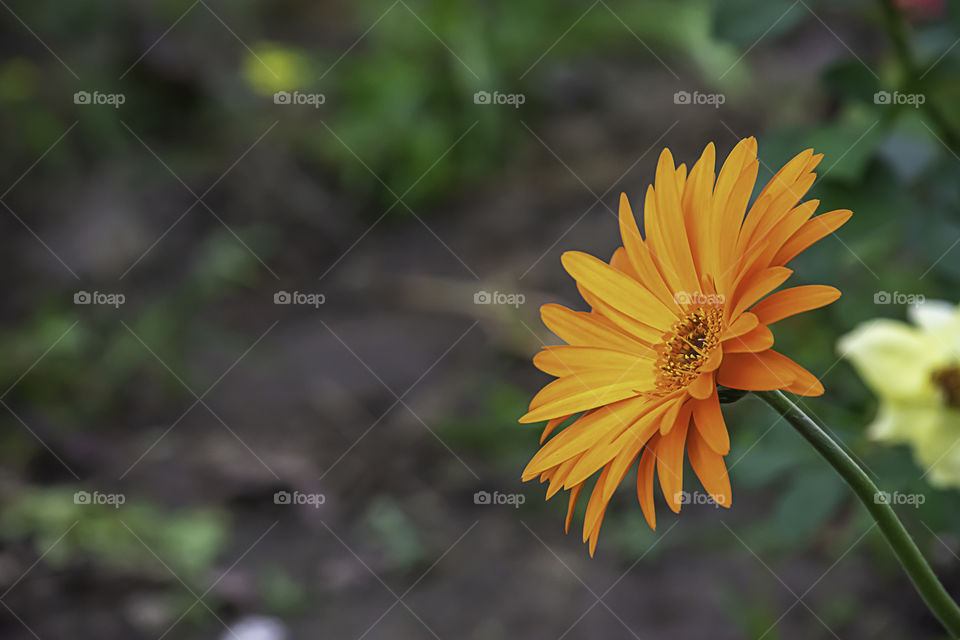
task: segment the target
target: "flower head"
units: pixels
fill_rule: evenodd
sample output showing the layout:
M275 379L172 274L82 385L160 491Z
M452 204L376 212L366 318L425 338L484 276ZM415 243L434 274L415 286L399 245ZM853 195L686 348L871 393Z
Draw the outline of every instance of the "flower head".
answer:
M929 301L909 307L908 315L913 325L889 319L877 319L862 325L840 339L838 346L840 353L849 359L868 386L879 398L878 415L869 428L870 437L880 441L910 445L918 462L927 470L926 476L932 485L960 487L960 309L951 303L940 301Z
M688 174L686 165L675 166L669 149L660 155L654 185L647 188L642 236L625 194L620 197L619 218L622 244L607 263L583 252L564 252L561 261L592 310L581 313L552 303L541 307L542 321L567 344L547 347L533 359L539 369L557 378L537 393L520 422L548 421L540 443L563 424L567 425L540 448L523 472L523 479L549 481L548 499L561 489L570 490L566 530L587 479L599 473L586 509L583 536L593 554L607 504L629 469L638 460L637 494L647 523L655 529L654 474L670 508L678 513L684 500L682 480L684 451L705 489L717 503L728 508L733 501L724 458L731 445L717 395L717 384L744 390L782 389L803 395L820 395L824 389L812 374L771 348L775 340L767 325L792 315L832 303L841 293L831 286L805 285L773 293L793 272L783 265L843 224L852 213L843 209L812 217L819 201L799 202L816 179L813 170L823 157L808 149L786 164L767 184L747 211L758 170L756 141L749 137L736 145L716 175L714 146L710 143Z

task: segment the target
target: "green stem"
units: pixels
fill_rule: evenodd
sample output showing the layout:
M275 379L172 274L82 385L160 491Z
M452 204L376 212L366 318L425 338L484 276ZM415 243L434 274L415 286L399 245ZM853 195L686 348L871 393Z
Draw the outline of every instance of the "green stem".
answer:
M880 530L929 608L954 638L960 638L960 608L950 596L924 558L919 549L890 505L884 500L878 500L880 491L867 474L839 444L829 436L825 429L800 409L793 401L780 391L753 392L781 414L834 468L850 486L876 521Z

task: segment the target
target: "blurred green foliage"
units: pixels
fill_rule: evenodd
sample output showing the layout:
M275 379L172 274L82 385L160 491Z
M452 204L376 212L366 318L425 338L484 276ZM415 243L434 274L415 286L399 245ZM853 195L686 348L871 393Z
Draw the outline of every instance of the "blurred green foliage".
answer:
M405 570L418 565L427 559L426 551L421 533L401 506L389 496L377 496L372 502L366 512L364 519L365 529L383 554L383 562L390 568L396 570Z
M530 107L550 99L543 91L541 60L545 42L556 41L549 49L552 64L562 59L571 64L635 49L639 40L650 43L664 56L676 58L681 52L707 73L720 72L736 60L735 48L714 38L710 31L712 5L707 1L624 3L599 4L587 11L579 4L534 0L523 3L499 1L479 4L462 0L449 2L417 1L388 5L368 0L358 3L359 23L372 25L345 57L334 51L323 55L271 43L255 48L244 63L246 81L261 94L281 90L318 91L330 95L324 111L303 120L303 153L333 164L347 189L392 205L397 196L412 205L451 195L502 168L517 148L531 142L521 115L473 102L476 91L523 93ZM328 120L336 141L315 126L316 117ZM658 54L644 51L653 61Z
M903 318L903 308L872 304L877 290L923 293L928 298L960 299L960 249L950 252L960 232L960 194L957 189L960 82L960 9L932 21L899 20L907 54L890 45L891 28L875 1L828 2L671 0L602 3L411 0L393 5L364 0L339 10L347 38L303 32L312 15L308 4L242 2L216 7L251 46L247 51L202 8L178 23L193 2L64 4L43 0L16 7L22 19L69 60L71 71L11 20L4 28L13 48L0 63L0 112L5 144L0 163L9 186L77 120L77 129L4 199L34 224L29 193L86 181L92 158L111 157L112 166L96 167L135 182L143 206L161 199L164 212L188 194L163 164L200 194L278 119L270 94L285 90L324 93L325 105L287 110L270 139L277 152L259 171L268 186L232 197L213 191L238 236L263 259L284 255L274 224L285 206L277 178L301 171L348 201L345 215L377 216L400 195L413 209L444 210L445 203L511 169L533 140L523 124L564 110L554 79L564 71L618 64L652 69L683 90L695 81L730 95L724 111L760 124L761 184L790 157L810 145L826 155L811 196L821 199L820 211L848 207L856 214L841 232L796 260L793 283L835 283L846 295L831 307L784 321L775 328L778 347L817 374L825 374L826 396L806 402L880 479L884 488L926 495L922 509L901 512L926 548L938 544L927 531L960 530L960 497L927 487L907 451L875 446L862 433L875 404L846 362L838 363L833 341L858 323L879 316ZM131 408L191 399L177 381L129 332L101 330L106 320L92 315L79 324L69 296L77 283L67 280L43 291L16 286L0 337L0 371L11 407L27 407L59 437L127 427ZM76 522L47 558L56 567L81 559L106 567L157 575L158 563L127 527L177 571L195 578L214 562L229 533L228 520L217 509L191 508L169 513L142 496L118 509L74 505L71 495L81 484L46 478L10 499L0 514L0 537L10 543L28 541L40 554ZM742 401L725 409L733 436L732 473L735 495L751 497L746 540L759 551L784 552L825 543L841 552L869 526L846 489L791 430L757 402ZM125 323L193 387L188 360L193 344L234 338L195 314L206 303L244 294L264 280L263 266L198 204L194 232L205 239L157 266L138 265L130 277L146 294L123 310ZM437 427L445 441L513 480L535 448L540 429L515 424L530 394L499 381L479 388L474 412L445 421ZM813 30L832 37L806 8L869 34L876 46L857 60L837 43L838 54L820 65L818 85L764 87L754 61L767 45ZM364 510L363 527L390 567L406 569L424 562L427 543L402 503L377 495ZM688 541L674 536L658 545L627 490L607 516L603 537L625 557L655 556ZM0 452L5 467L28 481L44 447L8 414ZM78 116L70 95L91 86L128 94L122 117L152 150L133 139L115 114L93 109ZM269 605L279 611L304 606L304 587L279 571L262 575ZM760 633L776 615L763 602L732 606L746 634ZM517 113L473 103L477 90L526 94L527 102ZM918 92L926 97L922 106L876 104L877 91ZM158 34L172 25L176 43L139 59ZM736 545L736 540L701 533L700 544ZM526 509L537 508L540 485L528 485ZM891 562L879 543L872 558L878 564ZM7 277L14 282L28 270L15 264ZM246 216L245 207L265 210L265 217ZM55 342L56 346L34 370L33 363ZM562 496L547 507L562 513ZM228 46L209 44L216 32ZM32 238L13 221L8 228Z
M213 510L197 509L171 514L148 502L125 502L117 506L78 501L70 489L52 488L24 490L5 505L0 517L0 536L6 539L30 538L48 563L59 568L83 562L92 562L119 572L136 575L150 575L162 580L169 580L171 571L181 579L199 585L227 541L228 525L224 515Z

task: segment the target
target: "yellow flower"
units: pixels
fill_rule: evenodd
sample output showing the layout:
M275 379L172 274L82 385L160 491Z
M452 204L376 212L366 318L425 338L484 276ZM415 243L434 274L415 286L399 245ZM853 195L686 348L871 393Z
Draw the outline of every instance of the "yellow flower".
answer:
M841 355L848 358L879 400L878 415L868 431L872 438L889 443L910 445L918 463L926 469L929 483L942 487L960 487L960 308L944 301L929 301L908 308L908 315L913 325L889 319L878 319L864 324L840 339L838 345Z

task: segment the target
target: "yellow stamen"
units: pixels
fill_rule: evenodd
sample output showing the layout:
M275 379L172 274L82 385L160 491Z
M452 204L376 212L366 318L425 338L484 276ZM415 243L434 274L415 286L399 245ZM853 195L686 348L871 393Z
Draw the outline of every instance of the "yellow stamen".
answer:
M657 364L658 374L656 384L657 395L670 392L687 386L699 375L701 366L705 363L710 353L719 343L722 321L722 312L719 307L692 309L664 335L664 341L657 349L661 355Z
M946 402L947 406L954 408L960 408L960 366L954 365L935 371L932 375L932 380L940 389Z

